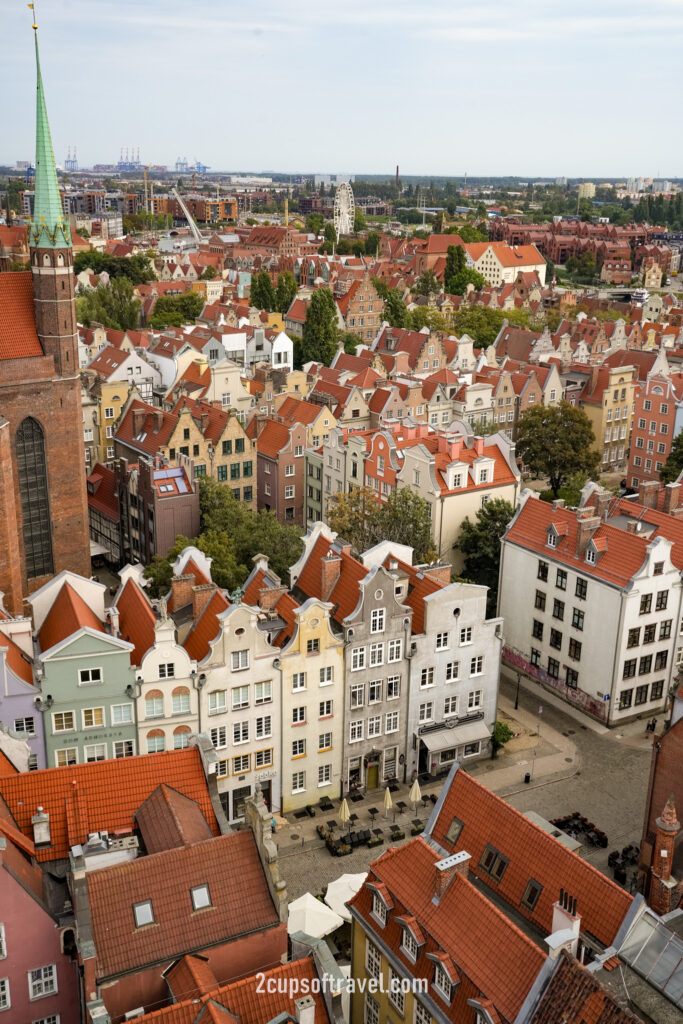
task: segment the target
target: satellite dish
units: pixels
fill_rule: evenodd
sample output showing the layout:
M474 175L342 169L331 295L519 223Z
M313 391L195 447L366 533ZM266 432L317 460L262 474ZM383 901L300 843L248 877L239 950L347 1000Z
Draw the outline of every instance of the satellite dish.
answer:
M337 187L335 195L333 220L338 242L342 235L352 233L354 225L355 211L354 195L351 187L348 182L343 182Z

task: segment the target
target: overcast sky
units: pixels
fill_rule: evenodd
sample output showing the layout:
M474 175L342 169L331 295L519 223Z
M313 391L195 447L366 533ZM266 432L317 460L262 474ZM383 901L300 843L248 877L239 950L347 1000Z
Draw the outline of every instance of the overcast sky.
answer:
M397 162L403 174L508 174L558 176L683 175L680 57L683 47L683 0L523 0L516 4L499 0L257 0L44 0L37 2L42 66L57 162L76 144L81 165L117 162L122 146L139 146L142 162L173 165L178 155L201 160L214 169L394 173ZM0 65L1 122L0 163L30 158L34 141L34 76L30 11L20 0L2 0L3 56Z

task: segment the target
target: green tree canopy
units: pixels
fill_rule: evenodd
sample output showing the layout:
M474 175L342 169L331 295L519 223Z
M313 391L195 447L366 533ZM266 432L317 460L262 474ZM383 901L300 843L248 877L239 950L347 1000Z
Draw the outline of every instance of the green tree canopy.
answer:
M483 306L472 306L456 311L454 318L455 333L459 336L464 333L468 334L480 347L485 348L494 342L502 326L503 320L506 315L502 311Z
M455 225L449 229L449 233L457 234L465 243L483 242L488 241L488 237L484 232L477 230L470 222L465 222L459 225Z
M149 258L140 252L128 257L117 257L94 250L77 253L74 260L74 273L78 276L82 271L90 269L95 275L106 271L110 278L121 277L126 277L134 284L144 283L155 279L155 274Z
M301 364L314 361L329 365L336 353L338 329L336 304L332 293L328 287L322 287L313 291L307 310L299 352Z
M462 552L464 559L464 577L473 582L488 587L487 604L487 614L490 618L495 615L497 603L501 539L514 514L514 507L503 499L493 499L477 511L473 521L468 517L464 519L454 548Z
M584 411L564 401L557 406L535 406L527 409L521 416L518 423L517 454L533 474L540 477L547 476L554 496L573 474L580 473L590 474L596 471L600 461L600 453L594 448L595 438L589 418Z
M214 280L217 276L217 272L215 266L209 265L205 267L200 276L200 280Z
M127 277L112 278L109 285L101 285L95 289L84 289L79 287L76 297L76 312L78 321L88 327L94 322L100 323L105 327L124 331L137 328L139 320L140 302L133 295L133 285Z
M339 492L332 497L328 505L327 521L331 528L360 553L382 540L388 540L414 547L414 559L418 562L432 561L436 556L431 535L431 522L428 503L410 488L395 489L384 504L379 502L375 491L367 487L357 487L348 493Z
M413 293L429 297L440 294L443 289L433 270L429 269L417 278L413 287Z
M377 276L373 276L371 279L374 286L380 298L386 301L389 295L389 288L385 281Z
M660 479L663 484L667 484L675 481L683 470L683 433L679 433L674 439L668 456L660 473Z
M278 276L277 286L275 296L275 309L282 314L286 313L297 294L297 286L296 281L293 275L290 271L285 271Z
M353 232L356 234L366 229L367 223L364 213L356 206L354 209L354 221Z
M387 293L383 317L392 327L405 328L408 324L408 311L397 290L392 288Z
M446 318L433 307L427 306L417 306L412 310L407 312L407 318L405 326L413 330L418 331L426 326L433 331L448 331L448 325Z
M320 234L324 223L324 218L322 214L318 212L311 212L306 219L306 231L313 234L318 235Z
M181 326L185 323L193 323L204 307L204 298L198 292L188 292L175 296L160 296L155 303L153 314L150 320L150 325L156 328L162 328L168 326Z
M323 235L325 242L329 243L334 246L337 241L337 236L335 228L333 222L326 222L324 226L324 231Z
M377 255L380 244L380 234L374 231L370 231L365 238L365 252L369 255Z
M456 295L463 295L468 285L472 283L477 290L481 290L486 284L484 277L474 269L467 267L465 250L461 245L456 246L448 246L446 264L444 275L444 285L446 293Z
M266 271L261 271L252 277L250 292L250 304L257 309L272 312L276 307L276 294L271 277Z

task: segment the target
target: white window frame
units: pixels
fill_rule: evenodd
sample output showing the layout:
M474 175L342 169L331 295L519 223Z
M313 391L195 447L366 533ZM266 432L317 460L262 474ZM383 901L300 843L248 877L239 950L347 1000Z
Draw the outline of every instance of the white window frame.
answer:
M208 715L214 715L224 713L227 711L227 690L215 690L208 693Z
M105 708L102 706L96 706L91 708L83 708L81 712L82 728L84 731L98 728L106 728L106 721ZM97 724L86 725L86 713L93 713L93 718L96 712L101 712L101 722Z
M128 724L132 724L134 720L133 710L133 706L130 702L125 704L116 704L110 706L110 717L112 726ZM129 717L122 716L124 709ZM117 712L121 712L121 717L117 718Z
M267 704L272 702L272 680L255 683L255 694L254 705L259 706Z
M318 788L320 788L331 785L332 777L332 765L330 764L318 765Z
M349 722L349 743L354 743L363 741L364 737L364 721L361 718L360 720Z
M0 978L0 1012L5 1010L11 1008L11 1001L10 978Z
M386 608L374 608L371 613L371 619L370 632L373 634L384 632L386 625Z
M306 791L305 780L305 771L298 771L293 773L292 778L292 795Z
M113 755L114 759L119 759L132 756L136 756L136 747L134 739L128 739L124 740L118 740L113 742ZM126 752L126 745L130 744L130 753Z
M103 671L101 667L96 668L80 669L78 675L79 677L78 686L96 685L100 685L104 683L103 675ZM91 678L96 673L98 678Z
M242 649L244 650L233 651L231 655L231 667L233 672L242 671L249 669L250 657L249 649Z
M365 669L366 665L366 647L358 647L351 650L351 672Z
M29 995L30 1002L58 993L58 980L56 963L53 963L32 969L27 972ZM42 972L49 972L44 979L42 976ZM40 973L40 977L34 979L32 976Z
M390 663L400 661L402 658L403 640L401 638L388 641L387 662Z
M399 710L388 712L385 715L385 735L400 731L399 730Z
M231 707L232 711L241 710L248 708L250 704L249 697L249 688L248 684L245 684L231 688ZM225 693L225 691L216 691L221 692Z
M84 746L84 759L85 763L93 763L100 761L107 760L107 743L98 743L96 744L89 744ZM103 753L103 757L96 756L92 758L91 754L94 751L99 751Z

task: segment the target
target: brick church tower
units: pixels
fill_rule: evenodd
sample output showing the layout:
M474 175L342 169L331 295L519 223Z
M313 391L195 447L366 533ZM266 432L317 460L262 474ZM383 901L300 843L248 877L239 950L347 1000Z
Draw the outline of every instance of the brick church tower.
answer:
M648 901L653 910L660 915L667 914L679 906L683 892L683 878L675 876L675 859L677 852L677 840L681 827L678 821L673 795L667 802L660 817L656 819L656 837L649 883Z
M0 586L8 612L21 615L24 598L60 570L67 569L90 576L89 535L74 289L73 256L70 227L63 215L45 102L36 33L35 41L37 80L35 188L34 215L29 230L31 272L0 272L0 555Z

